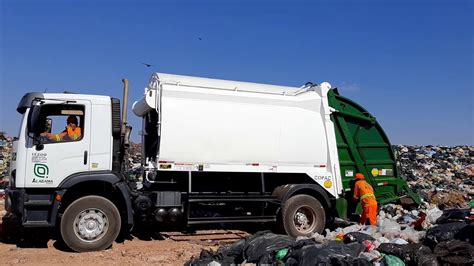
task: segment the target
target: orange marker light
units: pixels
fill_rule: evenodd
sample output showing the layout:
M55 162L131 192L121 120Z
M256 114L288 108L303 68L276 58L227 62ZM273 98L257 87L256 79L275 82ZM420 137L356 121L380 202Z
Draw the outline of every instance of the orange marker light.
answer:
M55 200L59 202L60 200L61 202L62 196L58 194L57 196L56 194Z

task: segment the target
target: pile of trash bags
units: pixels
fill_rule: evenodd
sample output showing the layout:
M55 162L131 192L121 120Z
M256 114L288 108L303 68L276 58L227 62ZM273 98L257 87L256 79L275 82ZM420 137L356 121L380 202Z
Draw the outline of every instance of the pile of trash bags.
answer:
M332 231L327 229L321 234L316 233L308 237L300 237L295 239L286 235L275 234L269 231L262 231L229 245L222 246L215 250L202 250L200 255L189 260L186 265L223 265L251 263L256 264L320 265L387 265L391 266L410 265L474 265L474 213L469 208L463 209L448 209L441 211L437 207L425 208L409 211L398 205L391 204L382 207L379 213L376 226L354 224L344 227L340 227ZM471 205L474 212L474 200Z
M425 201L438 205L440 209L447 208L462 207L474 197L474 146L457 146L453 147L437 146L414 146L398 145L394 147L397 155L397 159L400 163L401 176L406 177L411 188L417 192Z

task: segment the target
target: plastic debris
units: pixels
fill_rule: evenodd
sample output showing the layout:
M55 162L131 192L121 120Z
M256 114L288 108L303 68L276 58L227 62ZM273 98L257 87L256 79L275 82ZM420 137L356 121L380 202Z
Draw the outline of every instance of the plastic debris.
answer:
M350 243L355 242L362 243L367 240L371 241L375 241L375 238L368 234L360 232L351 232L347 234L346 234L343 239L344 243Z
M401 227L397 222L390 220L388 218L384 219L380 232L386 237L391 238L397 237L400 233Z
M441 217L443 213L444 212L440 210L436 207L433 208L428 210L427 213L427 218L430 223L435 224L437 220L437 219Z
M385 264L389 266L405 266L405 263L399 258L395 256L391 255L385 255L383 259L384 259Z
M409 243L405 240L400 238L396 238L390 241L390 243L405 245Z
M275 255L275 260L280 261L284 259L287 254L288 254L289 250L288 248L286 248L279 250Z
M365 248L365 252L371 252L371 251L376 249L377 247L375 243L374 245L374 242L370 240L364 240L362 243Z
M382 256L380 252L376 250L373 250L369 252L364 252L360 254L360 258L362 258L371 262L373 262L379 260Z

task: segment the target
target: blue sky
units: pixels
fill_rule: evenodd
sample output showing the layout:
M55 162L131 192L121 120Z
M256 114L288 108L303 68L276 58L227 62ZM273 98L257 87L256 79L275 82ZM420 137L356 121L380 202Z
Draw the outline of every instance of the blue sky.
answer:
M17 134L20 118L15 109L22 95L29 91L60 92L66 90L81 93L110 95L121 98L121 78L126 77L130 80L132 102L140 97L152 72L160 72L296 86L312 81L317 83L328 81L343 94L364 106L378 119L393 144L439 144L443 145L474 144L474 99L473 60L474 12L473 1L216 1L25 1L0 0L0 129L13 135ZM142 123L130 112L129 119L134 128L135 141ZM146 68L141 62L153 64L152 68Z

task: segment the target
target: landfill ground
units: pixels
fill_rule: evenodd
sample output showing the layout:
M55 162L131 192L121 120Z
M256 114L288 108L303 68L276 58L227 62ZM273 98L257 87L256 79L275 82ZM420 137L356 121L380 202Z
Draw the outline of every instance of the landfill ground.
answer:
M33 243L29 242L18 244L9 244L4 241L0 242L0 251L1 265L88 265L92 264L97 265L184 265L191 257L199 255L201 249L216 249L220 245L234 242L249 235L247 232L239 230L199 230L191 233L173 232L162 232L155 236L149 236L149 238L140 237L134 237L121 243L114 243L113 247L104 251L87 253L77 253L67 250L57 242L53 240L41 243ZM0 209L3 215L4 206L2 202Z

